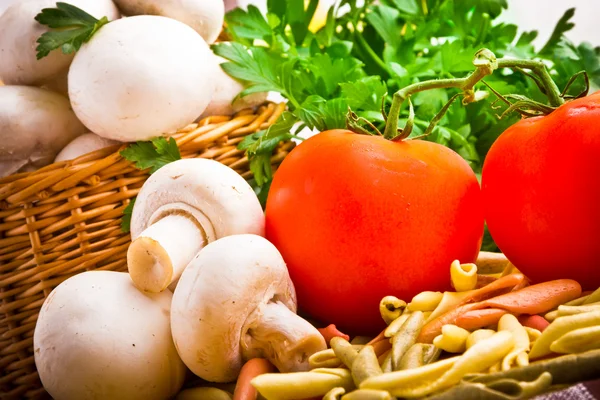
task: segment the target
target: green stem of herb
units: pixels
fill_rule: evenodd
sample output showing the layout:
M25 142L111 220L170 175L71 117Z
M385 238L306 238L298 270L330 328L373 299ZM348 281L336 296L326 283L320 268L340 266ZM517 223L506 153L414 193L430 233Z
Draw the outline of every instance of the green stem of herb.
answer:
M423 13L423 15L428 15L428 9L427 0L421 0L421 5Z
M479 31L476 40L476 45L479 45L485 41L485 36L486 38L490 25L490 18L489 14L485 13L482 14L482 19Z
M353 35L355 39L360 46L379 67L389 75L387 76L392 76L392 74L386 63L377 55L371 47L366 41L358 30L357 31L356 25L353 25L354 30L353 31Z
M474 86L485 77L492 74L496 69L503 68L521 68L530 70L539 77L542 84L545 89L551 106L556 108L565 102L560 96L560 91L541 61L505 59L496 60L495 55L490 51L486 49L479 50L474 59L474 64L476 69L464 78L442 79L419 82L408 86L399 90L394 94L384 133L384 137L391 140L398 136L398 120L403 102L410 96L416 93L428 90L447 88L458 88L466 94L473 91ZM471 97L467 95L466 98Z

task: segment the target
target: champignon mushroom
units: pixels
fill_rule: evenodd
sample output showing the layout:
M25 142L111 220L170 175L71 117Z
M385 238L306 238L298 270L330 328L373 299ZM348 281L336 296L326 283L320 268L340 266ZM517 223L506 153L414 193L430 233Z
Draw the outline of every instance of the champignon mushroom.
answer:
M47 57L37 60L36 55L37 39L50 29L38 23L34 18L39 13L45 8L51 8L56 6L56 0L28 0L26 1L19 1L7 8L0 18L0 78L5 84L26 85L41 85L49 81L66 75L73 56L64 54L60 51L51 52ZM118 19L120 15L118 10L111 0L69 0L68 3L78 7L97 18L101 18L105 16L110 20Z
M129 272L133 281L138 288L145 291L156 292L164 290L173 282L177 280L186 266L205 245L221 237L243 233L252 233L264 236L264 214L254 191L244 179L232 169L216 161L198 158L178 160L161 168L145 182L137 197L131 219L131 233L132 241L127 254Z
M123 13L130 16L137 15L157 15L172 18L188 25L201 35L207 43L211 44L217 39L223 27L225 9L223 0L114 0L115 3Z
M136 289L126 273L109 271L91 271L81 273L68 279L55 288L45 300L40 312L33 337L35 363L45 390L56 400L89 399L163 400L174 396L183 385L186 369L175 349L171 334L170 323L171 291L158 294L145 294Z
M35 169L52 163L57 153L74 138L84 133L86 129L76 117L72 110L68 99L60 94L39 88L23 86L0 86L0 177L12 174L20 170Z
M171 314L172 333L178 353L190 370L203 379L214 382L229 382L237 377L244 361L253 358L267 358L282 372L307 370L309 356L326 348L325 340L315 327L297 315L295 290L281 255L274 245L262 237L250 233L225 237L207 245L192 261L183 273L173 295Z
M92 133L86 133L80 136L79 136L66 145L55 158L55 162L74 159L82 155L120 143L120 142L104 138Z
M223 71L220 64L228 60L213 54L215 61L215 70L214 74L215 88L210 103L204 111L200 118L217 115L231 115L243 109L258 106L265 102L268 92L253 93L244 97L236 98L245 87L242 83L233 78Z
M208 45L192 28L176 20L158 16L135 16L118 20L105 25L96 32L89 42L84 44L77 53L69 70L68 81L69 96L76 115L91 131L103 137L124 142L146 140L172 132L187 125L200 115L209 103L214 89L213 77L214 63Z

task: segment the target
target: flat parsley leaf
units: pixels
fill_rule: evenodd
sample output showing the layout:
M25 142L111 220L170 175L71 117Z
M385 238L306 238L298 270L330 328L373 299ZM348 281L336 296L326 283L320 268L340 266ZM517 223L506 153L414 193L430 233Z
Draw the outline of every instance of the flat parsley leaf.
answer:
M121 156L135 164L136 168L141 170L150 169L150 175L165 165L177 160L181 159L180 151L174 138L157 137L151 141L140 141L132 144L120 152ZM120 229L124 232L129 232L131 217L135 201L134 197L123 211L123 216Z
M121 223L121 231L126 233L130 231L130 227L132 214L136 198L135 197L130 200L130 201L123 211L123 215Z
M167 139L163 137L159 137L152 140L151 142L145 141L136 142L120 152L123 157L128 160L135 163L136 168L141 170L150 169L151 174L155 172L168 163L181 159L180 152L174 138Z
M43 25L60 30L46 32L37 39L36 56L38 60L46 56L53 50L60 48L64 54L70 54L80 49L83 44L89 41L96 31L109 22L106 16L99 20L80 9L72 5L58 1L55 8L44 8L34 19Z
M228 29L237 40L244 39L250 40L257 39L261 39L269 43L271 42L273 31L270 25L257 7L253 5L249 5L246 12L238 7L227 14L227 23Z
M575 12L575 8L569 8L563 15L558 22L546 44L542 48L539 53L543 55L551 55L552 51L559 43L563 37L564 33L570 30L575 26L574 23L570 22L571 18L573 18Z
M250 169L253 173L255 181L260 187L272 179L271 158L271 154L280 142L289 140L295 137L291 132L293 126L299 119L288 111L285 111L277 121L267 129L247 136L238 145L238 150L246 150L248 156L250 161Z

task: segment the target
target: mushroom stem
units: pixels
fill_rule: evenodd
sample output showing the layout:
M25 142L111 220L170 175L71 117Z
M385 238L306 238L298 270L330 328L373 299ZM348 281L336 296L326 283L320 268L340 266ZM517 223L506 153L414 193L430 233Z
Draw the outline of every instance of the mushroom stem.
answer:
M322 336L314 326L296 314L280 301L272 301L262 305L248 318L245 329L246 335L242 339L243 358L248 359L261 357L267 359L276 366L280 372L309 371L308 357L318 351L325 350L327 346Z
M184 269L193 258L207 243L203 229L198 222L187 216L180 214L172 214L164 217L148 227L133 241L129 247L127 256L129 272L134 283L140 290L156 293L163 291L173 282L179 279Z

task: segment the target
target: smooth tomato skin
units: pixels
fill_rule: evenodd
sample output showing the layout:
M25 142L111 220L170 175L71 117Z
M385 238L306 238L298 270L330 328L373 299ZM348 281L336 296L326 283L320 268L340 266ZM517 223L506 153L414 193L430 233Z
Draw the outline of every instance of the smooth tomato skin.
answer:
M392 142L376 136L359 135L345 130L333 130L320 133L303 142L286 157L274 176L266 207L266 236L282 253L296 288L300 310L321 321L334 324L344 332L359 334L374 334L385 326L379 314L379 302L385 296L394 295L408 302L415 295L425 290L436 291L450 290L450 265L452 261L473 262L478 254L483 234L483 213L478 182L469 165L457 154L444 146L420 140Z
M482 172L482 189L486 219L490 233L498 246L515 266L534 282L565 278L577 280L585 289L594 290L600 286L600 148L600 91L587 97L570 102L560 107L548 116L522 120L504 131L492 146L485 160Z

